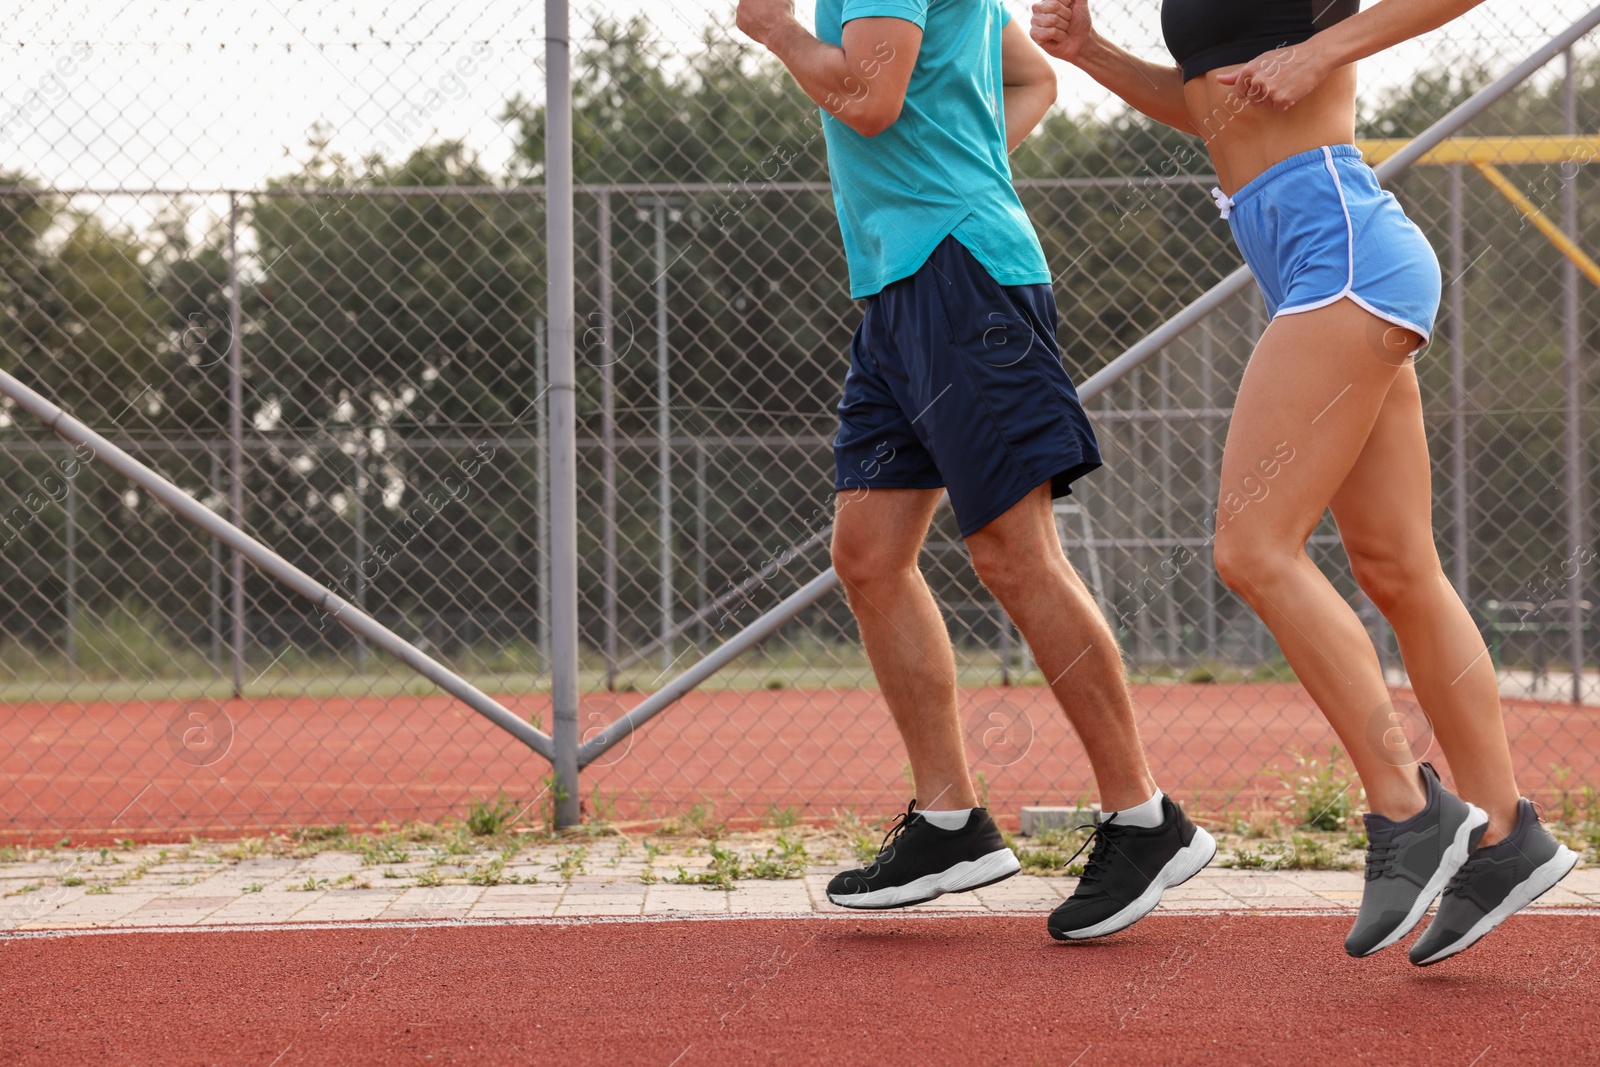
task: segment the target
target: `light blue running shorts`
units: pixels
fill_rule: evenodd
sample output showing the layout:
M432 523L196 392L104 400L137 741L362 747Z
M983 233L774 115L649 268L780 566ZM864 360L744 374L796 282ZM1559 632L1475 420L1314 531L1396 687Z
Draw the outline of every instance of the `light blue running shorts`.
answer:
M1212 193L1264 295L1270 317L1314 310L1347 298L1377 317L1430 339L1441 298L1441 271L1432 247L1392 194L1384 191L1354 145L1344 144L1316 149L1290 157L1265 171L1230 198L1215 189Z

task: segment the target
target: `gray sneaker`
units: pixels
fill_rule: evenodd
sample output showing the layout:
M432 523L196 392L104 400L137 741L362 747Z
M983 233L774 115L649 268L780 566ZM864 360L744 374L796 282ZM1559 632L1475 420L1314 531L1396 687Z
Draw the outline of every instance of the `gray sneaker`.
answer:
M1551 889L1574 868L1578 856L1556 841L1542 825L1530 800L1519 801L1517 825L1509 836L1493 845L1477 849L1448 883L1433 922L1409 949L1411 963L1427 967L1471 946L1505 919Z
M1427 795L1427 806L1419 813L1399 823L1372 812L1364 816L1367 832L1366 879L1359 914L1344 944L1348 954L1359 959L1384 949L1409 933L1467 859L1488 825L1488 814L1444 789L1431 764L1421 763L1420 768Z

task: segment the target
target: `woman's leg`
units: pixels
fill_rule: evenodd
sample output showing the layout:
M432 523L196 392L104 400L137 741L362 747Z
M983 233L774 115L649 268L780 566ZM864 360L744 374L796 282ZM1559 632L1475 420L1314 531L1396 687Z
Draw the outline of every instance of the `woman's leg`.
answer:
M1451 768L1458 794L1488 812L1491 819L1482 844L1494 843L1516 826L1518 796L1504 727L1495 671L1477 627L1442 571L1433 537L1431 475L1418 383L1413 367L1402 369L1389 392L1363 450L1331 505L1358 583L1393 626L1411 682Z
M1307 556L1304 545L1361 455L1405 361L1375 348L1374 317L1347 300L1322 309L1276 318L1262 335L1241 383L1224 453L1215 546L1218 576L1251 606L1273 633L1288 662L1337 733L1361 777L1371 810L1397 821L1425 808L1427 794L1407 754L1376 750L1366 742L1369 723L1391 700L1377 654L1356 613Z

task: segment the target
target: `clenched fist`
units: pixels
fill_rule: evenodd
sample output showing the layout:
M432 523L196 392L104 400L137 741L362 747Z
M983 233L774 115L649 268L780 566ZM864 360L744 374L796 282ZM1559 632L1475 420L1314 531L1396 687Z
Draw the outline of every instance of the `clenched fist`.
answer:
M739 0L736 15L737 28L757 42L765 45L776 30L794 21L794 0Z
M1033 40L1049 55L1068 62L1075 61L1080 51L1093 33L1088 0L1040 0L1033 6L1030 33Z

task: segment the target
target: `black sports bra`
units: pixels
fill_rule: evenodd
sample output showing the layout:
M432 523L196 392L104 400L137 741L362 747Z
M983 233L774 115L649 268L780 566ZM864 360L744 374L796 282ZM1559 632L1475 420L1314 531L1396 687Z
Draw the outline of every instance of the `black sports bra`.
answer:
M1162 29L1166 45L1181 68L1185 82L1217 68L1250 61L1265 52L1303 42L1315 34L1359 12L1360 0L1164 0L1161 13Z

